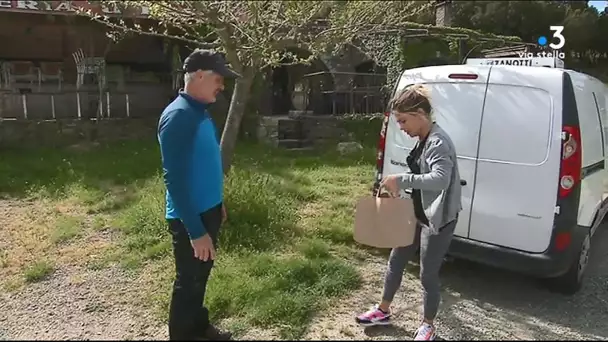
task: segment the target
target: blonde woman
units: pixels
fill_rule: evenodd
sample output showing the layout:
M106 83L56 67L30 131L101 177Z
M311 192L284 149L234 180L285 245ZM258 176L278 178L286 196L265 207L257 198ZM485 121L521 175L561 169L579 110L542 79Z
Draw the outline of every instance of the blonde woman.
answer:
M436 330L433 323L438 311L440 300L440 286L439 273L443 260L451 242L461 207L461 188L455 148L448 134L433 120L431 103L426 87L419 85L414 85L397 94L390 104L390 109L401 129L410 136L419 139L407 158L409 173L387 176L381 181L381 186L395 196L403 189L413 189L412 195L416 217L418 221L415 245L392 249L389 259L381 302L368 311L356 317L356 321L362 326L385 325L390 324L391 313L390 306L401 283L406 264L415 254L416 250L420 247L420 279L423 289L423 304L424 310L421 325L416 331L414 340L434 340Z

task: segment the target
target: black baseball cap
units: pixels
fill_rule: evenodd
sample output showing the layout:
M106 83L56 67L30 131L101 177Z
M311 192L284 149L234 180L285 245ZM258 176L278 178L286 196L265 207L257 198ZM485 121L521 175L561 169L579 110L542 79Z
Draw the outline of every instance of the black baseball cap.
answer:
M183 66L183 71L188 73L200 70L210 70L219 74L227 78L238 78L242 76L228 67L227 63L222 54L212 50L196 49L185 59Z

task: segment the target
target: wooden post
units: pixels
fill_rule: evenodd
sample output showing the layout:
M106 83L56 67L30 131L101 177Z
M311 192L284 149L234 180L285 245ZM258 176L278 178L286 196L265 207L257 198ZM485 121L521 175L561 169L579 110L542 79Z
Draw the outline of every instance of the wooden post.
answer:
M450 0L439 0L435 2L435 12L436 26L451 26L452 22L452 11L451 13L452 1Z
M451 6L451 0L436 0L435 3L435 12L436 26L444 26L448 27L451 26L452 19ZM436 56L438 60L441 56L441 51L438 50Z
M77 99L77 109L78 119L81 119L82 115L81 112L81 108L80 93L78 88L76 93Z
M55 101L55 99L54 94L51 94L51 102L52 114L52 118L55 119L56 119Z
M468 45L466 40L464 39L459 39L458 42L458 51L459 61L463 64L465 64L465 58L467 57L468 49Z
M100 120L103 116L103 98L101 90L98 99L98 115L97 120Z
M130 111L129 94L127 93L125 94L126 106L126 113L127 117L130 117Z
M109 91L107 92L106 93L106 98L107 112L107 116L109 119L111 115L110 114L110 106L111 108L110 101L110 95Z

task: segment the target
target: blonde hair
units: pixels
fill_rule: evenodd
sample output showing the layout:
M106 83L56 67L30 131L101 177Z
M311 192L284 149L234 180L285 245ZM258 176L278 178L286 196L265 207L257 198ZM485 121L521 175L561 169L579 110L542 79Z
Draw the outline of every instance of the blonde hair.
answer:
M406 88L394 96L390 102L389 107L392 112L405 113L409 113L416 112L418 109L422 109L428 119L432 120L432 107L430 101L430 92L428 88L421 84L414 84Z

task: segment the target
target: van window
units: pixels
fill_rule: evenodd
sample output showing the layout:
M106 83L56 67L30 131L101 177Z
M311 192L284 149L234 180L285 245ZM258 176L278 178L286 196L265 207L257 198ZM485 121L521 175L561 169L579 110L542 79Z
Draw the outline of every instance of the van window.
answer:
M531 87L489 84L482 118L479 154L480 160L530 165L538 165L543 163L547 158L551 132L552 99L549 93L541 89Z

